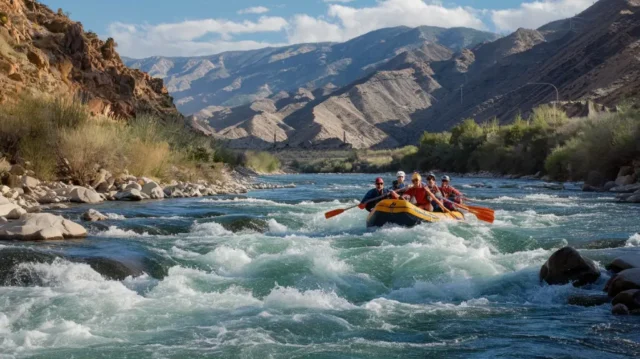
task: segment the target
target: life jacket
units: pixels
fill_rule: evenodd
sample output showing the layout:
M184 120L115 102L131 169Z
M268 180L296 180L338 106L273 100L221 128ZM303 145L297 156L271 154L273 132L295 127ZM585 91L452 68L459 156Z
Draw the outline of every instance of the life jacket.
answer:
M424 187L413 187L405 191L403 195L409 197L409 201L413 204L418 206L422 206L428 204L429 204L428 195Z
M444 197L448 199L456 198L461 196L462 194L457 190L453 187L451 186L444 187L444 186L439 188Z

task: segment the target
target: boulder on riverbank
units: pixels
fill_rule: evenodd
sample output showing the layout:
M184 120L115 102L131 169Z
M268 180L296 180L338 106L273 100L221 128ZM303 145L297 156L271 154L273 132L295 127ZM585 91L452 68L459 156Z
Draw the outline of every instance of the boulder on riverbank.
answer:
M578 251L571 247L564 247L553 253L546 263L542 266L539 274L540 280L552 285L560 285L572 282L575 287L581 286L595 282L600 276L600 272L593 261L580 255Z
M64 219L63 217L45 213L39 213L37 214L24 214L17 220L0 223L0 240L56 240L76 238L83 238L87 236L87 232L85 228L71 221Z

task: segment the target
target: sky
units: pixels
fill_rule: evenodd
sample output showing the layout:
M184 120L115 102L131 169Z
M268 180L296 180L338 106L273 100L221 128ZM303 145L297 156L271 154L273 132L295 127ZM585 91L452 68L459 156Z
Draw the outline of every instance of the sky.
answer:
M593 4L596 0L170 0L40 0L55 11L60 8L69 13L73 20L82 22L86 31L92 30L102 38L114 37L121 55L137 58L153 56L194 56L215 54L226 51L245 50L310 42L342 42L377 29L395 26L414 26L427 25L445 27L466 27L506 34L520 27L536 28L551 21L574 16Z

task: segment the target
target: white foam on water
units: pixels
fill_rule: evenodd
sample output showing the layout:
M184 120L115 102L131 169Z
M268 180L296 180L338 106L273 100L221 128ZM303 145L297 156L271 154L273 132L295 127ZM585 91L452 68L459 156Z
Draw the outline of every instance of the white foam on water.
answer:
M149 237L151 236L148 232L138 233L132 230L127 230L121 229L116 226L109 226L108 230L101 231L96 233L96 236L101 237L109 237L126 238Z
M268 200L248 197L249 198L239 198L237 197L232 199L203 199L198 202L203 203L214 203L235 205L242 206L264 206L287 207L295 207L295 205Z
M282 234L287 233L288 229L289 230L287 226L280 223L276 220L272 218L267 221L268 227L270 233L278 234Z
M125 220L126 218L124 215L112 213L106 213L105 215L111 220Z
M248 264L252 262L252 260L244 250L225 246L221 246L212 251L200 257L201 261L218 266L218 269L225 273L238 273Z
M220 224L216 222L196 223L191 227L191 234L203 236L214 237L227 236L233 236L233 232L226 229Z
M633 235L626 241L626 246L629 247L639 247L640 245L640 233L637 233Z
M295 288L285 287L275 287L264 299L264 306L270 308L282 309L303 308L309 308L329 310L345 310L358 308L345 299L340 297L334 292L328 292L320 290L311 290L302 292Z

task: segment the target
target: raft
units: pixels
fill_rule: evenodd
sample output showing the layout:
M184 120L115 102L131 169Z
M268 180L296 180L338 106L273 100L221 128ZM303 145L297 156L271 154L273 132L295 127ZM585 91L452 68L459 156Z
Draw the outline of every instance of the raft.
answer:
M380 227L389 223L409 227L422 223L433 223L445 220L464 220L464 215L458 211L451 211L450 213L432 212L426 211L417 207L406 200L398 200L388 199L378 203L368 216L366 223L368 227Z

